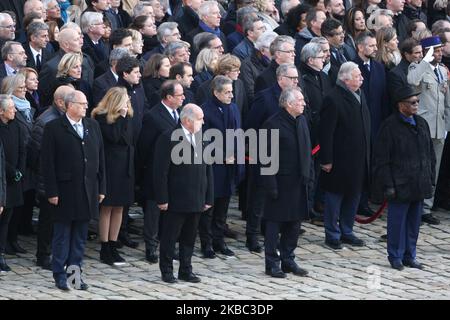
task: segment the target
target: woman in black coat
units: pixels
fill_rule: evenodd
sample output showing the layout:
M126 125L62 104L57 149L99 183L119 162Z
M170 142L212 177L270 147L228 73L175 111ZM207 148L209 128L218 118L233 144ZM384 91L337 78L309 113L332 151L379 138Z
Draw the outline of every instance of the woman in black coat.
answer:
M134 199L134 154L132 121L133 111L126 89L122 87L114 87L109 90L96 108L92 112L92 117L96 119L99 123L104 142L106 174L106 196L101 205L99 223L99 231L102 248L101 246L100 258L102 262L109 264L119 263L126 261L118 254L115 244L117 240L121 224L122 218L123 207L131 205Z
M142 81L145 93L149 106L152 107L160 102L160 90L162 83L168 79L171 65L169 59L165 56L161 54L155 54L146 62L144 69Z
M9 271L11 270L7 264L4 257L6 246L9 222L13 214L14 208L23 205L22 178L23 173L25 170L25 147L22 127L14 120L16 111L13 101L9 96L1 94L0 97L0 139L3 146L5 158L6 194L6 200L3 212L0 216L0 271Z

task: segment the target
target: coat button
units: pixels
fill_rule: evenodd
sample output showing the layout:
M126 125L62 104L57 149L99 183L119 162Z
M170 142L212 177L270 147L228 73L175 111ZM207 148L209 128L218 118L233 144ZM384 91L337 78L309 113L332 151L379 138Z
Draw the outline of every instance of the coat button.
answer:
M83 141L82 144L83 145L86 143Z
M84 160L86 163L88 161L86 157Z

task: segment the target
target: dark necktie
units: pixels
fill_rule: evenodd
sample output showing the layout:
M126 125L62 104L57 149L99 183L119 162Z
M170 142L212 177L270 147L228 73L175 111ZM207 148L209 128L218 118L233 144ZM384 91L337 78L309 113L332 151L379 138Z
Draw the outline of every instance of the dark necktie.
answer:
M364 65L368 73L369 72L370 74L370 63L365 63Z
M438 66L434 69L434 72L437 78L438 83L440 84L442 79L439 71Z
M339 64L343 64L343 63L347 62L347 60L341 50L342 49L335 49L336 59L338 60Z
M175 123L178 124L178 116L176 111L174 109L172 112Z
M36 57L36 67L37 71L40 71L41 69L41 61L40 54L37 54Z

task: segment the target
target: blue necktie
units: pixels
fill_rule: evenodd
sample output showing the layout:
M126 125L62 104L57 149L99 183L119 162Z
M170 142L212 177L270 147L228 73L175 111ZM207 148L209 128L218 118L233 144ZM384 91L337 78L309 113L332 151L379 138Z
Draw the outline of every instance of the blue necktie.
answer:
M175 123L178 124L178 116L176 111L174 109L172 112Z
M437 78L438 84L440 84L442 79L439 71L438 66L434 69L434 72Z

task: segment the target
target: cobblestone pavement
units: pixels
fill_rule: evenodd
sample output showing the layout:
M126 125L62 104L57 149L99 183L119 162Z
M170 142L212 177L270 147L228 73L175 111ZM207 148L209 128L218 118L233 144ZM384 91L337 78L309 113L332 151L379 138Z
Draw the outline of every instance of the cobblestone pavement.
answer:
M84 269L84 279L90 286L88 291L71 290L65 293L55 288L51 272L35 267L35 237L20 237L20 242L30 253L7 257L7 261L14 271L0 274L0 299L156 299L160 300L173 299L203 299L210 300L221 299L282 300L307 299L450 299L450 214L440 211L435 215L442 220L439 226L422 225L418 245L418 259L425 264L425 270L405 268L402 272L391 269L386 259L386 243L379 240L380 236L386 232L386 219L382 218L369 225L356 224L355 233L367 242L367 246L360 248L353 248L347 245L343 250L334 251L324 246L324 235L323 228L307 223L302 226L307 231L300 238L296 252L298 263L310 272L308 277L298 277L291 274L285 279L275 279L264 274L264 255L249 253L245 246L245 223L241 220L236 201L232 201L230 211L229 226L240 234L238 240L227 239L230 248L236 252L236 257L227 258L220 256L214 260L201 258L198 241L194 252L193 263L194 272L201 277L202 282L197 284L179 282L170 286L161 281L158 265L146 263L144 247L141 234L132 237L141 241L139 249L121 248L128 265L121 267L111 267L99 262L99 245L97 241L88 241ZM138 226L142 225L142 220L138 218L134 223ZM178 261L173 267L177 271Z

